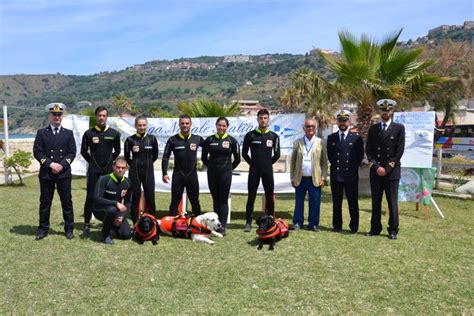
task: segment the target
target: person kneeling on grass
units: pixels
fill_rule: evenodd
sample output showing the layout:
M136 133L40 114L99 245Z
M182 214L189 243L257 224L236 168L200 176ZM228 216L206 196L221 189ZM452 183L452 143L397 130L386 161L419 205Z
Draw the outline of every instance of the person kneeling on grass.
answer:
M130 212L131 202L131 193L129 180L124 176L128 165L124 157L118 157L113 163L113 172L104 176L100 177L96 185L94 196L94 206L93 213L95 217L103 222L103 227L102 232L103 242L107 244L114 244L110 236L110 231L114 230L117 235L122 239L130 239L132 234L131 228L126 218Z

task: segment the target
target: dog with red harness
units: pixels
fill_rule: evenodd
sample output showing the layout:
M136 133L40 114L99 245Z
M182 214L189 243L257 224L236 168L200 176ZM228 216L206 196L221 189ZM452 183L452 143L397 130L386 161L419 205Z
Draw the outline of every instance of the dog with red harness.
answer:
M224 236L217 232L222 226L218 218L218 215L214 212L208 212L197 216L176 215L178 216L165 216L157 221L160 229L161 233L178 238L190 238L195 242L203 242L209 244L214 244L215 242L209 237L214 236L221 238Z
M289 233L289 226L287 222L281 219L274 219L272 215L263 214L258 217L256 221L258 228L256 232L258 237L258 245L257 249L261 250L264 244L269 244L269 250L274 250L275 243L279 241L283 238L288 237Z
M134 227L134 238L139 244L143 244L146 241L151 241L153 245L156 245L160 237L158 233L159 231L157 222L156 218L152 215L148 213L142 213Z

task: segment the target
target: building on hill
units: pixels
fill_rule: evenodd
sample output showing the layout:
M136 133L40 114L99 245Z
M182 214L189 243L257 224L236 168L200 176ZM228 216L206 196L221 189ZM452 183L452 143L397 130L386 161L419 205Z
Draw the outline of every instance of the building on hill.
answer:
M235 63L241 63L250 62L250 56L248 55L226 55L228 56L224 56L224 58L223 62L226 63L234 62Z
M463 25L463 29L474 29L474 21L465 21Z
M464 30L474 29L474 21L466 21L461 25L442 25L436 28L432 29L428 31L428 35L429 37L433 37L442 34L447 34L448 32L465 29Z
M271 115L274 114L278 114L282 112L279 110L273 110L268 107L261 105L258 100L239 100L237 101L233 101L238 103L239 105L240 111L242 115L249 116L256 116L259 110L263 109L267 109L270 113Z
M428 35L430 36L434 36L438 34L445 34L449 31L451 30L451 26L447 25L442 25L440 26L435 28L428 31Z

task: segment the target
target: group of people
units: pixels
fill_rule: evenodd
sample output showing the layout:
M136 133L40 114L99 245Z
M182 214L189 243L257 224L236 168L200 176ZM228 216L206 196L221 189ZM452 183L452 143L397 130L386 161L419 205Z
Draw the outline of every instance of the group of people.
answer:
M295 207L293 221L294 229L298 230L303 226L304 218L304 199L308 191L309 201L308 229L318 232L321 194L321 188L324 187L328 169L328 159L330 163L330 182L333 210L332 231L341 232L343 224L342 211L343 193L347 199L350 217L349 228L351 233L356 234L359 229L359 210L358 197L359 169L364 157L364 144L361 135L350 130L351 122L351 111L341 110L336 112L338 131L329 135L326 142L315 136L316 123L314 119L306 119L304 125L305 137L294 142L290 170L291 182L295 189ZM388 238L393 240L397 238L399 227L398 204L398 190L401 173L401 166L400 161L404 151L405 137L405 130L403 125L392 121L393 109L396 104L395 100L383 99L377 102L378 110L382 121L373 125L369 129L365 151L370 167L370 181L372 205L372 212L370 230L364 235L369 236L380 235L382 230L381 217L381 208L383 193L385 192L389 210L388 233Z
M105 244L112 244L111 231L126 240L133 234L126 217L131 217L134 226L139 219L141 210L156 216L154 164L158 157L158 143L155 137L147 133L148 123L146 116L138 116L135 120L136 133L127 138L124 145L124 156L121 156L120 133L106 124L108 116L107 108L100 106L95 109L96 125L85 132L82 139L81 154L88 163L87 176L87 194L84 209L83 237L88 237L90 233L90 222L92 215L103 222L102 239ZM339 130L324 140L314 135L317 127L314 119L309 118L304 121L304 137L295 141L291 158L290 176L292 185L295 189L295 207L293 219L293 229L298 230L304 226L304 202L307 191L309 196L309 212L307 229L319 232L319 221L321 190L327 181L328 159L331 164L330 173L333 208L333 231L342 231L342 203L344 191L348 200L350 217L349 229L353 233L357 233L359 225L358 189L358 170L364 155L363 141L360 135L349 130L351 113L345 109L336 113ZM232 171L240 164L240 145L235 138L226 133L230 122L224 117L219 117L216 122L216 133L204 139L191 133L192 118L182 114L179 118L179 132L168 139L163 153L162 164L162 182L171 184L171 202L169 208L170 215L178 215L178 208L185 188L190 201L192 212L196 216L201 214L197 168L197 150L202 147L201 160L207 168L208 183L213 201L213 210L218 214L222 227L220 233L225 235L228 212L228 200L232 179ZM55 186L59 194L63 211L65 237L72 240L74 219L71 190L71 164L76 155L76 147L72 131L61 126L65 105L61 103L52 103L47 106L49 126L38 131L34 145L34 156L40 163L39 181L40 185L39 225L35 239L40 240L48 236L50 211ZM371 165L372 212L371 227L367 237L381 234L381 207L382 195L385 190L389 207L389 239L397 239L398 219L397 197L400 174L400 161L404 147L404 126L391 121L395 101L386 99L377 102L382 121L370 127L365 153ZM277 134L269 130L270 116L268 110L262 109L257 114L258 128L247 133L242 144L242 156L249 166L245 232L251 232L254 207L258 186L262 180L265 195L265 213L275 216L273 164L280 158L280 142ZM171 153L174 157L174 165L171 180L168 172ZM143 187L145 201L141 200ZM129 167L128 178L124 175Z

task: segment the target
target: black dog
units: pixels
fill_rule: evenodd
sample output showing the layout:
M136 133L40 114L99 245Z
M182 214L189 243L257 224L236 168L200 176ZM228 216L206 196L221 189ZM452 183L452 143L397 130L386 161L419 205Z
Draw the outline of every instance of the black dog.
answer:
M288 223L281 219L275 219L270 215L262 214L257 218L256 222L258 226L257 232L258 238L259 243L257 249L261 250L264 244L269 244L269 250L274 250L275 243L279 241L283 238L285 238L289 236Z
M152 244L156 245L159 239L158 228L157 223L155 217L146 213L141 215L138 221L134 228L134 238L139 244L143 244L146 240L151 240Z

